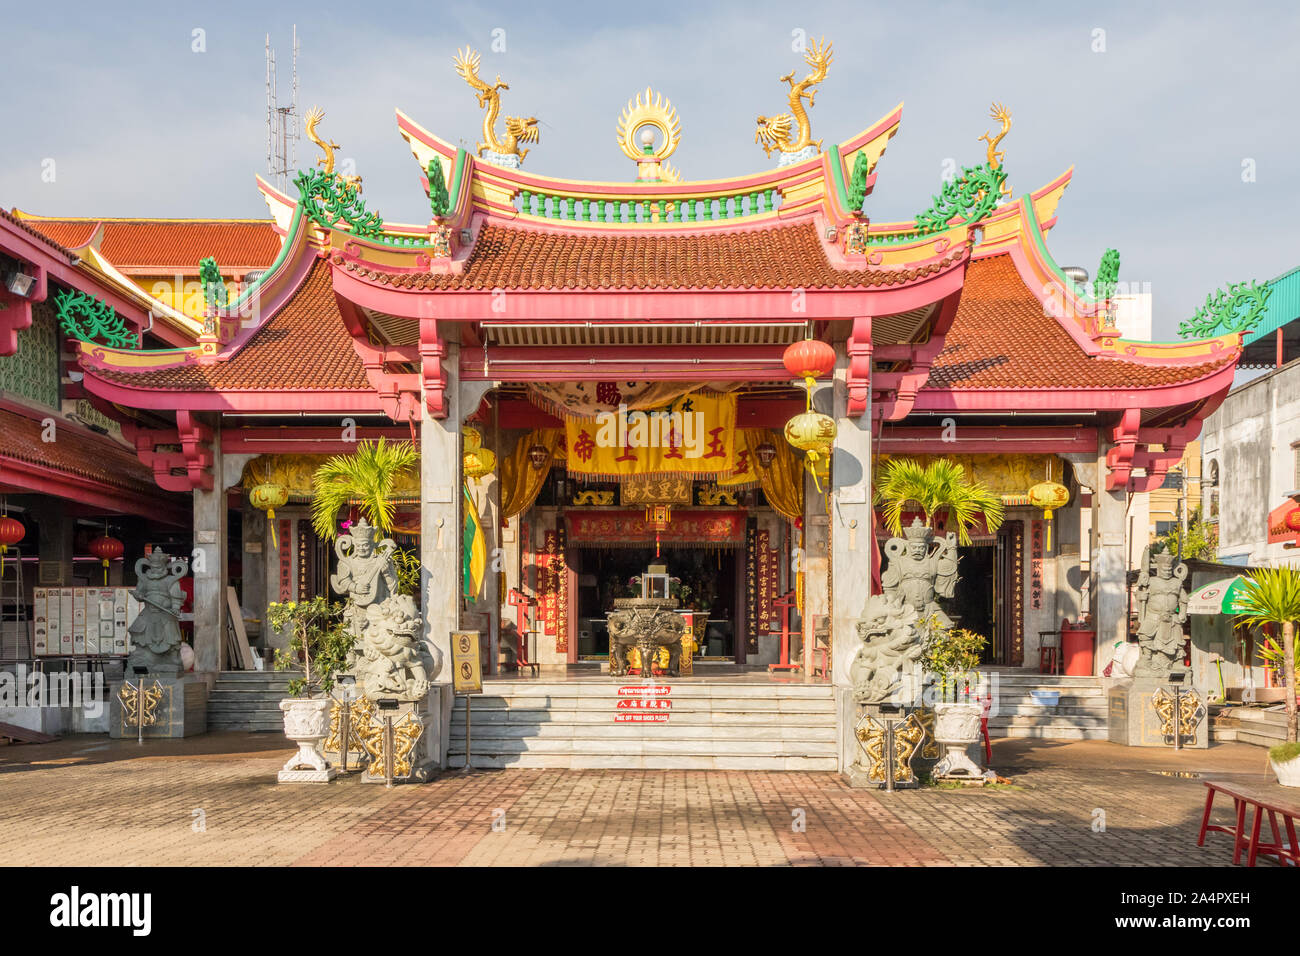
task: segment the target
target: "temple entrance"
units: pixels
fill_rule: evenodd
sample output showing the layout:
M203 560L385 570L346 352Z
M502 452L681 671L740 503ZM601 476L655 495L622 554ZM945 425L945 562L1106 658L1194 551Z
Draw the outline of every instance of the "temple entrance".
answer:
M983 663L992 663L995 651L993 637L996 581L995 568L996 549L992 540L985 542L976 542L973 546L959 548L959 575L953 597L948 603L948 612L956 627L963 628L990 638L985 650Z
M739 548L661 548L658 558L652 545L611 548L575 548L570 551L577 582L577 661L602 661L608 659L609 647L606 616L617 598L638 596L641 588L633 581L652 564L663 564L673 579L673 593L681 607L707 616L696 660L735 660L738 652L736 634L741 612L737 570L742 563Z

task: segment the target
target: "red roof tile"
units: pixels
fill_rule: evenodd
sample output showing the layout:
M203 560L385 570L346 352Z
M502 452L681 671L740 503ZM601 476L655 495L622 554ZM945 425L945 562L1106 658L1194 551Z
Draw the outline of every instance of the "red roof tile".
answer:
M1055 317L1048 315L1040 301L1026 286L1009 254L973 260L968 267L960 305L945 341L945 347L932 368L926 389L1081 388L1139 388L1173 384L1201 378L1231 361L1231 356L1195 365L1157 365L1088 356Z
M224 272L266 268L280 252L281 240L270 220L110 220L103 220L104 235L98 251L116 267L129 270L156 269L197 275L199 260L213 255ZM70 220L34 218L21 221L68 249L86 245L99 225L99 221L82 219Z
M461 275L398 274L370 269L358 263L338 261L344 268L378 282L400 288L442 290L530 289L535 290L630 289L800 288L804 289L889 286L906 283L939 271L963 254L960 247L944 260L909 270L836 269L830 262L812 222L720 234L715 232L667 235L612 233L552 233L487 223L481 229Z
M0 436L4 437L0 450L0 461L6 458L43 466L120 489L151 495L165 495L154 482L152 472L139 460L131 449L114 440L80 428L70 423L58 421L54 441L44 441L42 422L12 411L0 409Z
M205 366L196 365L138 373L98 371L97 376L135 387L192 391L209 391L227 389L275 389L279 388L358 389L371 387L341 317L333 291L330 266L323 260L317 260L286 305L275 315L229 360Z

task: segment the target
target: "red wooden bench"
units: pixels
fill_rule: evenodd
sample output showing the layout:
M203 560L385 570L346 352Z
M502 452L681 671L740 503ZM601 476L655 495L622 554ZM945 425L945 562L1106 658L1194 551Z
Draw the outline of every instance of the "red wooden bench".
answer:
M1207 832L1224 832L1234 837L1233 865L1239 864L1243 846L1247 851L1247 866L1254 867L1258 855L1275 856L1283 866L1288 861L1293 865L1300 865L1300 845L1297 841L1295 818L1300 816L1300 806L1286 803L1274 792L1249 785L1219 781L1204 781L1207 791L1206 804L1197 845L1203 846ZM1234 826L1211 825L1209 821L1216 792L1233 799L1236 817ZM1260 843L1261 826L1265 814L1268 815L1273 839L1271 843ZM1245 828L1246 809L1254 807L1254 815L1249 835ZM1278 814L1282 816L1287 834L1287 845L1282 842L1277 819Z

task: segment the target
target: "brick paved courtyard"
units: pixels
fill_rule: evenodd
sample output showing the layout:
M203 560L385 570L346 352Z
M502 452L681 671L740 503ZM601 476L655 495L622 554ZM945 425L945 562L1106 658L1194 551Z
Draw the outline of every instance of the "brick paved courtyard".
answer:
M46 745L0 746L0 865L364 864L381 861L403 865L1230 865L1229 840L1212 835L1204 849L1194 846L1205 792L1199 781L1172 773L1199 773L1265 784L1263 749L1226 743L1206 752L1141 752L1099 742L996 741L994 765L1015 788L888 793L848 789L836 774L698 771L482 771L444 774L427 785L386 788L350 778L327 785L283 786L272 781L289 750L276 734L223 733L147 744L77 736Z

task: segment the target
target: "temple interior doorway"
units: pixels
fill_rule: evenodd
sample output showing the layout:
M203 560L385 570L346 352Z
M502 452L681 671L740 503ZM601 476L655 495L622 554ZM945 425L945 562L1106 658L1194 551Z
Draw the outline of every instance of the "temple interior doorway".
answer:
M995 579L996 549L991 539L987 544L977 543L968 547L959 547L959 575L953 598L948 602L948 613L956 626L984 636L989 639L986 645L983 662L992 663L995 651L994 630Z
M697 658L734 659L737 653L736 636L739 620L738 562L743 565L740 548L662 548L657 559L654 547L632 545L618 548L576 548L578 661L607 659L609 649L606 616L616 598L640 596L640 588L631 580L644 573L651 564L665 564L668 574L677 579L674 589L683 609L691 609L708 615Z

